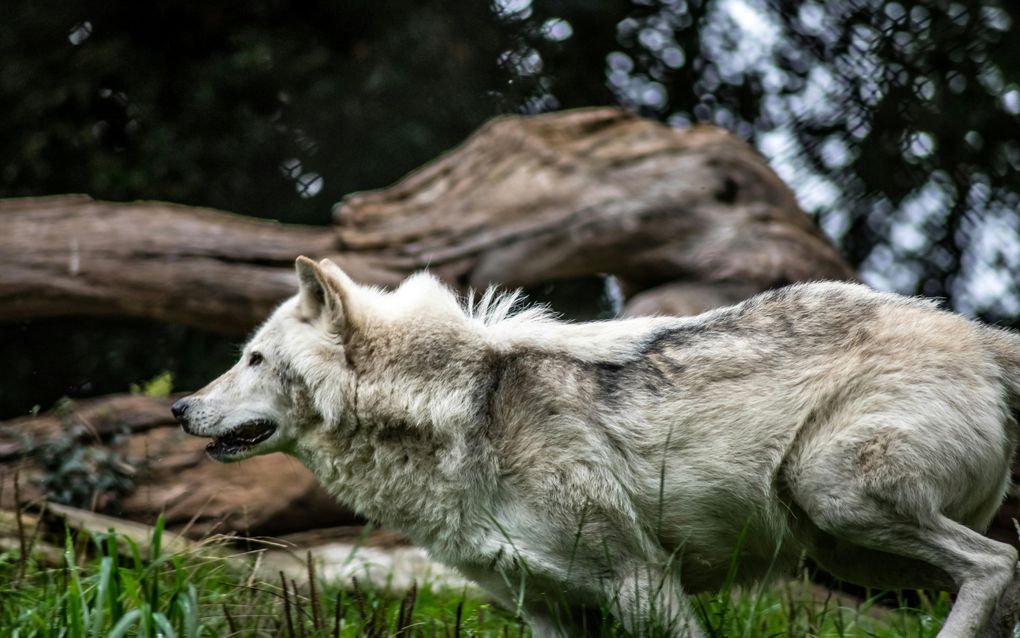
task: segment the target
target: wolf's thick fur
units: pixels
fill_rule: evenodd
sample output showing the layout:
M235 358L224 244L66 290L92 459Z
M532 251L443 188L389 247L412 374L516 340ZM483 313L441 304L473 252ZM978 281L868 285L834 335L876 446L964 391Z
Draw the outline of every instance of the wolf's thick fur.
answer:
M1012 411L1020 402L1020 337L936 309L932 304L841 282L798 285L760 295L744 303L690 318L646 318L583 324L562 324L535 310L511 313L512 299L489 295L465 308L431 275L414 275L392 294L356 285L332 263L298 259L301 290L257 331L235 368L174 408L187 432L218 439L210 447L222 461L281 450L299 457L337 498L365 515L400 529L526 616L536 636L579 635L584 607L604 604L636 634L655 627L671 635L700 635L685 595L721 586L736 555L739 577L757 578L780 572L805 553L841 579L878 587L932 587L959 592L940 636L1011 636L1017 609L1017 551L981 535L1004 497L1018 435Z

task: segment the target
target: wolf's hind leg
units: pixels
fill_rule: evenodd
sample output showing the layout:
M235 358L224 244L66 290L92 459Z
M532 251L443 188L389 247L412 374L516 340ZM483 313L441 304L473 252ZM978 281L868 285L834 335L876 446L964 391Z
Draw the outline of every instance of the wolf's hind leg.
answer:
M831 489L815 490L795 492L794 497L816 526L827 534L860 546L921 561L935 566L950 576L956 585L957 595L956 601L939 634L940 638L966 638L979 636L992 616L998 602L1014 577L1018 555L1013 547L992 540L938 513L919 513L914 517L909 517L887 500L874 499L850 482L845 482Z
M804 540L808 555L823 569L838 579L866 587L883 590L912 589L932 589L955 593L957 588L952 578L943 570L925 561L863 547L848 540L814 529Z
M663 636L693 638L703 638L704 634L698 623L694 612L676 574L664 571L649 564L635 564L630 568L618 572L618 579L609 583L606 593L609 603L609 611L625 628L632 636Z
M981 638L1012 638L1017 624L1020 619L1020 563L1014 569L1013 578L997 602L995 609L983 632L980 634Z

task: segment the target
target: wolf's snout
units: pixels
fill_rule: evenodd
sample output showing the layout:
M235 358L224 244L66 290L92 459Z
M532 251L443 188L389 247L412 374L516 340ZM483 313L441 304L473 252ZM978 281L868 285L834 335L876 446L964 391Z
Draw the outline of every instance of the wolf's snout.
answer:
M171 412L177 421L186 432L188 432L188 421L186 416L189 406L187 398L183 398L176 401L171 407Z
M183 398L176 401L171 407L171 411L174 417L178 420L183 419L189 406L187 398Z

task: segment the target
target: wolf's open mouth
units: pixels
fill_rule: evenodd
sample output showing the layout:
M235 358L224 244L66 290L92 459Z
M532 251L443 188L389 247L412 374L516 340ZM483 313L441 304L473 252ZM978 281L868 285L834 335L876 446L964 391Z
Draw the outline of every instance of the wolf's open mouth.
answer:
M229 457L248 450L271 436L277 429L276 424L268 420L253 420L236 427L226 435L215 437L207 446L206 450L209 455L217 459Z

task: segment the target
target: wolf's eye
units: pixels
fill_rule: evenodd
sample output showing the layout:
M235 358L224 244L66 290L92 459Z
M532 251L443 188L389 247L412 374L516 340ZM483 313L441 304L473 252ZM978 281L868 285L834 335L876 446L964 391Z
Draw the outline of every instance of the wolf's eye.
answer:
M260 352L256 351L252 351L250 355L249 354L248 364L251 368L259 365L263 362L263 356Z

